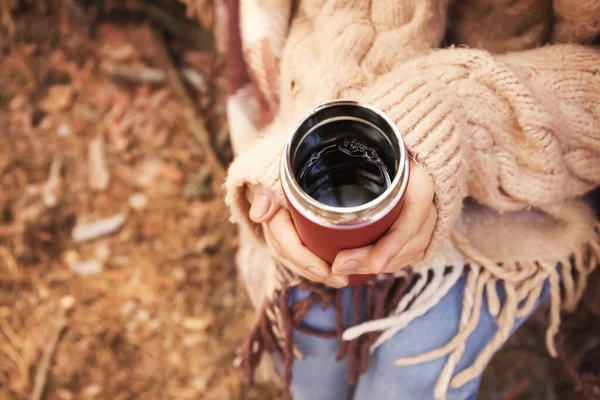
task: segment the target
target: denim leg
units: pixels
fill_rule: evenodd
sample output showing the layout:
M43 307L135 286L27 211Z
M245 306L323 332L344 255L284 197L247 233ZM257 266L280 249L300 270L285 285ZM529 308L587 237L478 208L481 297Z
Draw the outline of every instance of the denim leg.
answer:
M434 398L434 388L440 373L446 362L447 357L412 366L395 366L394 361L399 358L418 355L439 347L451 340L457 332L462 308L463 294L467 278L463 276L441 301L426 314L415 320L376 350L369 360L369 370L359 378L353 400L377 399L382 400L425 400ZM456 373L472 365L480 352L494 336L498 329L494 319L487 310L487 298L484 302L478 326L467 341L465 351L455 370ZM481 376L460 388L448 390L448 399L476 399L481 379ZM547 282L535 308L549 297L549 286ZM505 298L504 286L499 283L498 290L499 298L503 302ZM526 317L516 321L513 333L528 318Z
M347 380L348 365L345 358L339 362L335 360L340 347L340 340L326 339L311 336L295 330L293 334L296 346L305 355L305 360L295 360L292 369L292 376L291 391L293 400L346 400L350 398L352 389ZM309 310L302 322L312 328L327 331L335 330L335 312L332 306L324 311L321 304L315 304ZM346 288L343 292L343 318L345 327L351 322L351 291ZM309 294L298 289L293 289L289 302L294 303L306 297Z

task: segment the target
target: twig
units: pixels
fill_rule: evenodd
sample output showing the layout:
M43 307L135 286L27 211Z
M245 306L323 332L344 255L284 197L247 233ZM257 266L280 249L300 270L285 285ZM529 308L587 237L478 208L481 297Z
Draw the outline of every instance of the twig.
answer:
M182 68L181 71L182 75L188 83L194 87L199 93L206 94L208 91L208 86L206 81L204 77L197 71L193 69L189 68Z
M63 160L61 154L56 154L53 159L51 164L48 178L43 186L42 192L44 205L49 208L53 208L56 207L60 199L61 191L61 172L62 164Z
M132 66L125 64L120 64L104 61L100 65L100 70L114 78L121 79L135 83L163 84L165 80L165 75L162 70L143 66Z
M183 83L180 75L173 62L162 37L153 29L152 33L155 38L158 56L158 61L166 75L167 81L173 89L176 95L179 97L183 107L183 115L188 128L203 148L205 152L206 163L210 166L213 174L213 182L223 183L225 176L225 170L219 161L212 147L209 135L204 125L197 117L193 101Z
M34 388L30 400L40 400L42 397L44 388L45 388L48 372L50 368L51 361L61 336L61 335L67 324L66 313L67 310L63 307L59 307L59 311L55 322L53 334L50 342L47 347L46 347L42 358L37 369L35 379Z
M77 243L88 241L112 234L119 230L125 222L126 218L124 214L118 213L111 217L96 221L77 225L73 228L72 234L73 240Z
M4 262L4 264L10 275L13 279L17 280L21 280L21 271L17 263L17 262L12 254L7 248L0 246L0 257Z
M139 12L144 14L153 21L157 22L171 34L180 40L184 40L189 43L193 44L195 48L203 50L209 50L214 48L214 38L210 32L192 23L172 15L162 8L148 1L136 0L129 0L122 2L117 2L118 6L122 7L131 12Z
M0 0L0 13L2 25L6 27L11 35L15 33L16 27L14 20L12 17L12 9L13 5L9 3L9 0Z
M90 141L88 147L89 169L89 185L92 190L102 192L108 189L111 179L109 170L106 164L106 161L104 153L104 141L103 136L99 135Z
M100 65L100 70L104 72L113 78L135 83L163 84L166 80L165 73L159 69L141 65L133 66L127 64L123 64L104 61ZM196 89L199 93L204 94L208 92L208 86L204 77L198 72L190 68L181 68L180 72L185 80Z

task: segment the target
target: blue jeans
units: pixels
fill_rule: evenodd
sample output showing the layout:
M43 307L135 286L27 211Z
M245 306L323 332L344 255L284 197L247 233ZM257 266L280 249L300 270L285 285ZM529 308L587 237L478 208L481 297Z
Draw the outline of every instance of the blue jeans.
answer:
M359 377L355 385L347 384L347 359L337 362L336 357L340 344L339 340L318 338L295 330L294 339L299 350L305 355L305 360L295 360L292 371L293 375L291 389L293 400L365 400L369 399L386 400L422 400L433 399L434 388L447 357L412 366L395 366L394 361L399 358L418 355L444 345L457 333L467 277L462 277L438 304L424 315L416 319L381 346L371 355L367 372ZM466 343L466 349L455 371L459 372L473 363L479 353L493 337L497 330L494 319L487 310L487 299L484 303L479 324ZM335 330L335 312L332 308L323 311L319 305L312 305L303 322L308 326L322 330ZM448 390L448 399L476 399L481 379L480 377L459 388ZM344 289L343 302L343 316L345 327L350 325L352 312L351 289ZM291 297L292 302L300 301L309 294L296 288ZM549 286L547 281L535 308L549 298ZM499 284L498 296L503 303L505 297L503 287ZM513 332L527 319L517 319Z

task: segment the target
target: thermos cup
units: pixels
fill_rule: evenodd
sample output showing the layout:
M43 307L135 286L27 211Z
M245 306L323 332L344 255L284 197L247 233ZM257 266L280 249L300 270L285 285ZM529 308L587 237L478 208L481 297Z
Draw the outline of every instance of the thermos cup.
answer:
M370 245L384 235L396 219L401 210L409 177L409 158L401 135L396 125L384 112L369 104L347 100L336 100L318 106L301 119L285 146L281 160L280 179L292 219L302 242L315 254L331 264L340 250ZM348 286L357 286L372 279L374 275L352 275Z

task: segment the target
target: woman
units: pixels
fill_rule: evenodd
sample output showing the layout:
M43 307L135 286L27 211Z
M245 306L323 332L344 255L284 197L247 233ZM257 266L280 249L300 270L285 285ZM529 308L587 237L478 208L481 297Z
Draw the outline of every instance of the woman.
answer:
M228 106L232 143L237 157L230 167L226 187L233 220L239 224L241 241L238 264L253 303L260 310L258 321L240 355L242 363L251 376L264 350L274 354L295 399L475 399L481 374L491 357L527 317L547 299L551 299L546 343L551 356L556 356L554 337L559 327L561 309L574 309L600 256L600 244L596 216L582 197L600 184L600 51L589 44L600 34L600 1L585 0L400 0L254 1L228 2L230 96ZM331 266L306 249L299 239L285 205L278 179L280 153L299 118L315 106L340 97L370 103L387 113L398 126L414 160L404 208L391 230L374 245L341 251ZM349 275L378 273L377 279L357 288L346 288Z

